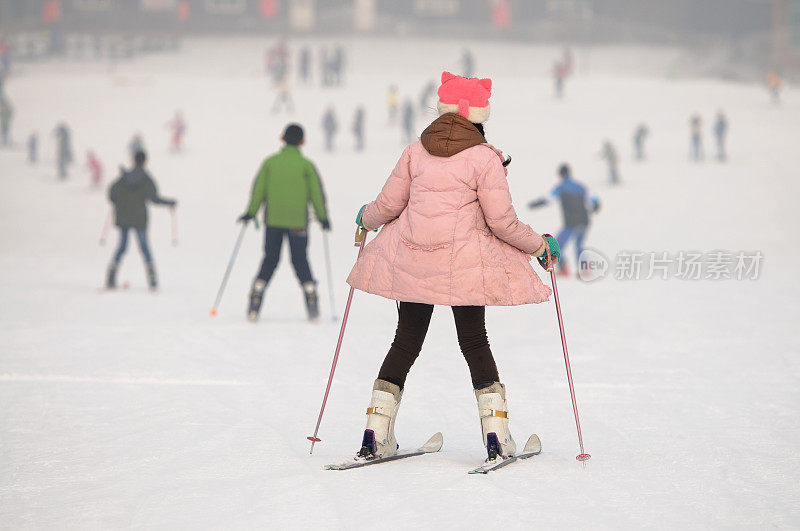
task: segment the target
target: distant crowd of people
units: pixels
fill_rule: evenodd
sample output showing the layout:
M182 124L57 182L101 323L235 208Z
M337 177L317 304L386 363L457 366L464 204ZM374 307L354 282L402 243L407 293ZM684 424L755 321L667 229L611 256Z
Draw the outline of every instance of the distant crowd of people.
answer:
M135 231L145 261L150 287L156 289L157 281L147 234L147 203L174 207L177 201L159 196L155 182L146 170L147 153L141 133L135 133L129 142L128 150L132 165L129 170L120 166L120 174L110 188L109 198L114 208L114 219L120 230L120 241L107 271L106 288L116 288L116 272L126 250L130 229ZM269 232L264 263L251 291L250 315L257 317L263 292L277 264L281 242L285 237L289 240L296 272L305 293L309 316L318 315L316 289L305 254L307 225L294 220L288 225L267 219L267 226L276 229ZM581 253L592 215L600 210L600 200L574 177L570 166L565 163L558 167L559 182L547 196L532 201L528 207L537 208L553 203L559 203L564 217L564 226L557 239L563 245L575 241L577 257ZM442 113L440 94L435 79L424 83L416 95L402 95L397 84L391 84L386 93L388 127L398 127L402 144L412 144L418 137L417 122ZM314 79L314 53L309 45L297 50L295 67L290 66L290 53L286 42L279 41L265 52L265 70L277 95L272 109L273 113L295 110L289 82L296 78L301 84L310 84ZM321 182L313 165L298 152L304 141L304 131L298 124L291 124L284 132L285 149L264 162L262 169L278 168L287 175L303 174L315 183L311 188L316 191L305 199L312 202L318 219L326 230L330 229ZM347 56L344 47L336 45L319 49L315 56L319 66L318 84L323 87L338 87L344 84ZM3 147L12 145L11 131L14 109L4 89L11 67L10 45L4 40L0 40L0 143ZM56 175L61 180L67 179L74 160L72 132L66 122L59 122L54 129ZM575 72L575 60L570 48L565 48L553 68L555 97L564 98L565 81ZM689 158L696 163L705 160L703 118L694 113L689 120ZM336 151L340 124L335 105L330 105L324 110L320 123L326 151ZM349 129L356 152L364 150L367 142L366 121L367 111L365 105L357 105L353 111ZM600 156L607 166L609 184L616 185L621 182L619 150L609 138L601 142ZM724 163L728 157L726 143L729 127L728 117L723 110L718 110L711 129L716 142L716 159ZM182 112L177 110L166 125L169 130L169 151L176 152L183 150L187 124ZM635 125L632 137L634 160L641 162L648 158L647 145L651 132L646 122ZM104 182L104 165L96 151L89 149L86 154L85 166L92 187L101 187ZM246 222L254 217L261 205L272 201L258 192L264 180L256 180L249 210L241 219ZM459 61L463 78L474 80L475 58L469 49L463 49ZM40 139L35 131L29 135L26 144L29 163L35 164L39 161ZM779 104L782 81L776 72L769 71L766 82L773 101ZM568 263L563 259L559 264L562 273L568 274Z

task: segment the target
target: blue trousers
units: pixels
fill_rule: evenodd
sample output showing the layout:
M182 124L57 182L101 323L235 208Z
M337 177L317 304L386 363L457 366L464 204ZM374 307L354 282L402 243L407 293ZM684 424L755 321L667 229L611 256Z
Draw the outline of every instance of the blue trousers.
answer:
M289 229L266 226L265 231L265 252L258 278L264 280L268 285L280 260L280 255L284 238L288 239L289 243L292 264L299 282L302 284L313 280L307 256L308 238L307 229Z
M704 154L702 140L701 136L696 136L692 135L691 144L690 155L691 159L695 161L699 161L704 158Z
M57 163L58 173L59 179L67 179L67 170L68 160L63 157L59 157Z
M566 227L561 230L557 236L557 240L561 250L562 256L562 260L559 260L559 267L563 262L563 253L568 242L574 238L577 255L575 256L578 260L583 250L583 243L588 228L587 224L578 226Z
M140 249L146 263L152 263L152 256L149 247L146 230L144 228L128 227L119 227L120 233L119 245L114 256L114 262L119 263L121 260L127 249L129 229L133 229L136 233Z

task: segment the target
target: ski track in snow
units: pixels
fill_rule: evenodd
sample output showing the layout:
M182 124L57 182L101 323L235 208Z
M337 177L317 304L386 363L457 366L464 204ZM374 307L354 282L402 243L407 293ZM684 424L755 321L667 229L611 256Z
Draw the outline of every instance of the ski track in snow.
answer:
M116 66L61 61L22 66L5 87L16 109L13 131L18 146L33 129L39 131L42 163L28 167L21 149L0 152L0 528L236 528L353 529L379 525L385 529L544 528L800 528L800 349L796 245L800 120L800 92L789 87L781 107L771 106L763 86L667 77L663 74L683 56L671 50L577 49L578 75L567 82L565 100L553 100L549 68L559 49L502 43L351 41L346 86L326 91L297 86L295 115L270 115L273 95L261 71L265 39L188 40L182 52L141 58ZM542 438L543 454L484 477L466 475L484 458L474 398L448 309L437 308L422 354L409 376L396 428L401 447L415 447L437 430L444 433L444 448L437 454L337 474L322 468L357 451L372 383L397 325L394 303L358 292L315 454L307 454L339 328L331 321L320 231L312 227L309 254L320 285L323 320L308 325L286 250L266 298L261 322L245 322L246 293L260 261L263 233L248 230L217 318L207 316L239 229L236 225L261 160L276 149L284 123L297 120L308 129L305 151L321 170L335 231L330 235L338 315L348 294L344 280L355 257L352 221L360 205L374 198L402 150L399 131L386 126L385 91L392 82L415 101L425 82L455 64L465 43L475 50L479 72L495 80L488 140L513 156L508 179L520 217L541 232L557 232L561 220L557 207L531 212L523 206L555 185L555 168L564 159L601 198L603 205L588 234L588 244L612 259L618 251L761 250L765 257L758 281L559 281L588 461L581 467L553 304L488 310L488 335L509 395L511 428L518 441L534 431ZM118 279L132 284L126 292L98 294L117 235L97 246L108 207L103 192L89 189L83 156L93 148L112 180L135 131L141 131L150 154L149 166L163 195L179 198L180 246L170 246L168 210L151 208L150 236L162 290L148 294L137 246L131 242ZM731 123L728 164L688 162L688 118L703 113L706 153L713 154L712 120L717 108L725 108ZM76 163L64 184L54 178L52 129L60 119L72 126ZM612 138L621 154L622 187L610 188L599 152L603 138ZM341 130L334 155L323 151L320 122L323 109L336 101ZM187 147L180 155L169 154L166 123L179 107L188 120ZM367 105L367 151L355 154L348 127L357 102ZM640 120L650 125L649 161L633 163L630 138ZM417 120L419 132L433 115Z
M56 375L12 374L0 374L0 381L15 382L38 383L90 383L113 384L136 384L159 385L198 386L242 386L255 385L251 382L228 380L188 380L168 378L128 377L96 377Z

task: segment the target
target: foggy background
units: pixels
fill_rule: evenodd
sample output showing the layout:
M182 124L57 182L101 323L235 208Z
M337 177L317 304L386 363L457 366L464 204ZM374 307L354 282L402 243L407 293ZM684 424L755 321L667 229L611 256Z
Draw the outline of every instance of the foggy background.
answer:
M52 2L45 0L4 0L0 6L0 25L19 60L32 60L45 54L70 54L82 39L99 36L127 39L174 39L195 35L352 36L357 35L405 38L423 37L444 38L458 35L525 42L582 45L611 44L672 45L692 50L698 62L691 74L719 76L732 79L752 78L766 68L780 68L785 75L796 73L800 67L800 4L792 0L678 0L667 2L652 0L305 0L290 1L268 0L79 0Z

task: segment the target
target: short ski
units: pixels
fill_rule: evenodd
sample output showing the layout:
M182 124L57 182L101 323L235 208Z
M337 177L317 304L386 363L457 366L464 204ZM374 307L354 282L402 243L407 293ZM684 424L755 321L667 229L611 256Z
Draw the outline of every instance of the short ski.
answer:
M411 450L401 451L391 456L380 458L366 459L358 457L344 463L325 465L325 470L344 470L372 465L426 454L437 452L442 448L443 442L443 438L440 431L431 437L428 441L416 450Z
M486 460L483 465L467 472L470 474L486 474L492 471L499 469L519 460L527 459L541 452L541 442L536 434L532 434L528 440L521 454L504 458L500 456L493 460Z

